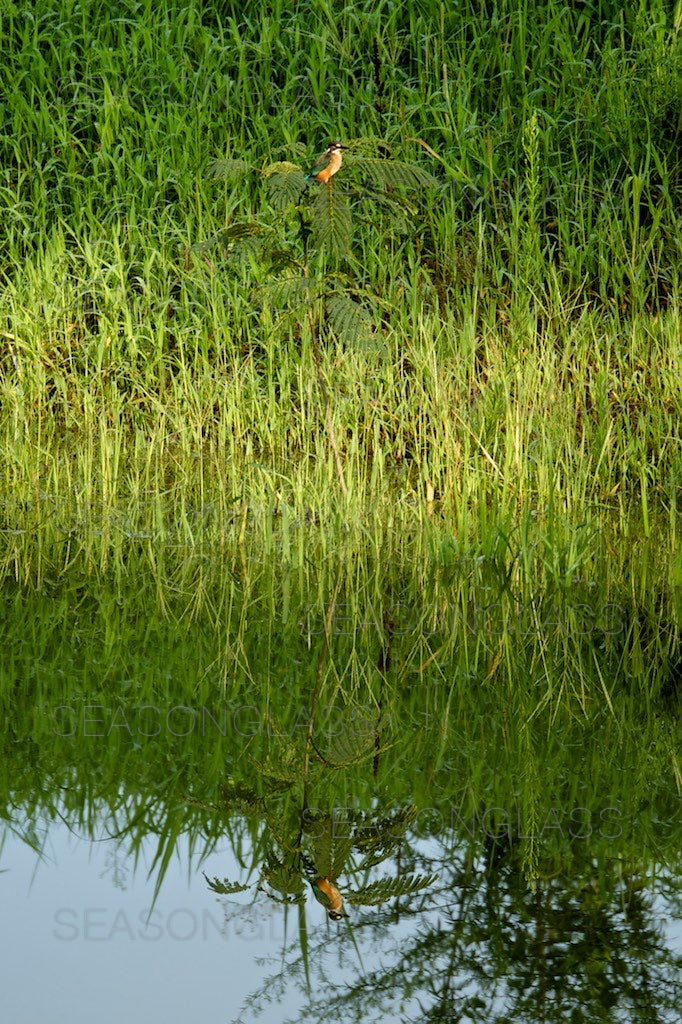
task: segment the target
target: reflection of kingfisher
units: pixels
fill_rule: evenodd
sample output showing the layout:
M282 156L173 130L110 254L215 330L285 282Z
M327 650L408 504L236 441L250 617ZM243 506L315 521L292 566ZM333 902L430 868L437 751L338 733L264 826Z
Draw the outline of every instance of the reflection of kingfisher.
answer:
M305 180L315 179L325 184L329 184L331 178L341 168L343 157L343 150L349 149L339 141L332 141L325 153L315 162L315 167L320 166L326 161L325 166L318 172L312 171L305 176Z
M318 877L313 880L309 879L316 900L325 907L331 920L338 921L347 916L342 909L343 899L339 891L328 877Z

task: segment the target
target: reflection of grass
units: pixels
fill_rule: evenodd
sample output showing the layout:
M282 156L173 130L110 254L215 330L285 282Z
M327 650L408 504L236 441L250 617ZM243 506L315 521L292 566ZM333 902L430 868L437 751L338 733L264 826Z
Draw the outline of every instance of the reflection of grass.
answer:
M429 515L467 549L482 546L532 512L549 529L549 509L569 524L613 522L623 533L664 533L674 523L679 409L679 159L676 133L681 64L674 29L624 11L622 29L551 3L529 20L523 9L497 22L471 9L385 12L374 4L333 13L324 4L267 18L249 5L223 24L207 16L180 25L160 4L123 22L53 15L51 9L3 23L0 63L9 82L2 142L2 394L0 432L7 465L2 487L8 529L33 527L45 494L73 504L79 517L105 510L94 552L103 559L123 520L136 533L219 540L241 510L272 509L287 544L290 518L323 517L338 505L340 477L347 483L342 517L351 527L405 529ZM202 252L193 247L251 216L271 227L279 216L245 179L229 185L203 178L202 169L222 154L261 168L282 157L304 164L334 134L437 171L443 190L428 201L373 187L354 195L352 256L322 268L381 300L370 346L341 344L330 319L320 327L319 367L305 318L281 320L270 311L263 289L286 277L295 246L273 266L247 244ZM343 477L331 460L328 437L337 441Z
M645 549L629 568L606 559L590 536L569 563L577 578L562 578L554 564L538 557L525 568L508 537L497 558L445 560L438 570L420 535L411 546L387 546L380 560L357 547L340 561L309 545L302 565L288 569L231 554L212 560L160 548L129 555L119 573L83 576L81 557L64 576L59 563L41 560L42 592L4 583L0 702L7 721L0 779L5 798L37 815L68 793L70 812L86 823L93 803L111 807L121 833L160 829L172 839L189 828L216 837L232 816L245 816L255 837L264 828L286 850L308 816L321 811L416 805L418 834L442 836L450 825L476 843L498 835L533 850L533 872L543 876L574 842L610 843L629 850L632 844L664 858L675 850L675 831L653 823L676 820L680 775L679 738L675 732L677 634L663 584L632 606L633 585L648 562ZM619 608L623 619L600 622L599 608ZM338 590L333 617L328 595Z
M111 835L122 853L143 864L151 836L150 878L158 894L168 867L185 841L198 862L228 842L243 869L241 877L209 883L216 892L232 893L261 884L278 910L296 913L299 964L279 977L281 986L317 973L324 913L320 908L309 933L303 906L302 854L309 854L312 873L333 876L346 901L350 921L336 937L350 936L385 936L392 922L412 920L421 937L401 941L401 964L436 963L476 943L465 969L478 979L481 956L500 962L511 975L541 968L545 943L534 941L534 922L556 935L570 925L572 941L589 942L593 920L622 913L619 886L644 884L651 863L679 869L679 798L673 766L679 754L675 722L662 693L674 638L662 586L634 608L626 603L649 556L645 547L629 565L604 558L606 544L588 531L557 563L536 529L509 534L489 556L462 558L444 548L438 565L423 536L388 538L380 559L366 544L324 554L325 536L305 526L305 558L291 568L250 558L251 548L211 557L156 544L95 572L88 554L76 556L65 574L47 550L32 565L41 567L41 590L4 583L0 704L6 723L0 760L0 804L9 827L34 843L37 823L60 816L80 835ZM622 606L624 630L571 629L573 605ZM306 750L315 693L314 733L306 772ZM619 950L621 928L603 942ZM494 619L474 618L495 603ZM367 736L379 745L366 757ZM500 926L499 893L507 910ZM255 555L262 544L247 535Z

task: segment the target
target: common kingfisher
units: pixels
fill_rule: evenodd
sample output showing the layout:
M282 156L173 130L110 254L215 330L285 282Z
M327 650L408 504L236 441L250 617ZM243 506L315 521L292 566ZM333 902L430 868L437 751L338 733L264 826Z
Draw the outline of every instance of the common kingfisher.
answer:
M338 921L347 916L342 910L343 898L338 890L328 877L319 877L313 880L309 880L316 900L325 907L331 920Z
M325 161L327 161L324 167L318 172L312 171L308 174L304 176L304 180L308 180L315 179L325 184L329 184L331 178L341 168L343 157L343 151L349 148L339 141L332 141L325 152L316 162L315 167L319 166Z

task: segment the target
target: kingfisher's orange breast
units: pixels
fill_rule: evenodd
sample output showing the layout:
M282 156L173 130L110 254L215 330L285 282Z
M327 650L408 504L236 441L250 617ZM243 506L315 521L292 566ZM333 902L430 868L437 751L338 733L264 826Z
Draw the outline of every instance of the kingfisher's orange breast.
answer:
M341 907L343 903L343 899L339 891L327 877L317 877L312 884L314 889L316 888L325 896L325 903L330 911L338 911Z
M340 169L342 162L342 153L339 151L334 151L330 156L329 162L326 167L317 174L315 176L318 180L326 184L333 175Z

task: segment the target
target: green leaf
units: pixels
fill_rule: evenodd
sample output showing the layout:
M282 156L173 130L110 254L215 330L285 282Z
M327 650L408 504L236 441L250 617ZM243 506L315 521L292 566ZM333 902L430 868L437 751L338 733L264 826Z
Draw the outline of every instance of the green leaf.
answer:
M263 168L262 172L265 177L269 177L275 174L280 173L288 174L294 172L302 173L300 166L289 161L277 161Z
M247 174L253 169L249 163L242 159L217 159L208 166L206 173L207 177L225 180L229 183L236 182Z
M353 848L353 843L350 837L335 837L330 876L332 878L338 878L345 870Z
M178 809L166 819L164 829L159 836L156 854L148 875L150 879L158 863L158 873L152 900L152 906L154 906L172 857L177 850L179 839L183 832L185 826L184 813L182 809Z
M257 771L268 780L289 786L297 782L301 777L301 767L299 753L293 744L284 740L284 747L277 756L273 753L269 753L263 762L253 759L253 763Z
M268 229L254 222L242 222L234 224L206 240L192 245L192 251L199 252L205 252L219 245L229 247L236 242L244 242L264 234Z
M271 261L271 269L273 273L277 273L286 270L302 271L301 263L295 258L289 250L274 248L268 254Z
M262 808L263 800L256 792L240 782L228 777L220 786L218 805L222 811L236 812L246 815Z
M274 282L268 289L271 304L276 307L282 308L311 301L313 297L311 283L308 278L302 276L293 278L287 278Z
M225 241L233 241L240 240L262 234L268 229L254 222L241 222L230 225L225 231L221 232L220 237Z
M417 164L400 161L353 156L347 158L349 168L358 168L367 172L376 185L398 187L403 186L413 188L439 184L438 180Z
M291 204L297 202L304 187L304 179L302 169L294 164L287 162L278 162L267 167L263 172L267 178L266 188L268 200L275 209L282 210Z
M336 192L332 181L329 185L317 185L317 195L313 203L311 226L314 240L319 247L328 247L334 252L340 255L346 252L350 248L351 234L351 211L348 203L344 196Z
M438 879L437 875L416 876L405 875L397 878L383 879L357 890L349 897L349 901L356 905L370 906L383 904L388 898L401 897L407 896L429 887Z
M280 893L285 896L296 896L301 894L303 890L303 880L298 871L294 870L291 866L274 861L269 863L264 873L264 877L272 889Z
M340 819L335 816L323 814L311 815L306 820L308 829L314 830L313 849L313 863L308 865L308 870L313 870L315 874L336 879L344 870L353 848L352 827L352 813Z
M366 858L361 867L363 871L385 860L385 852L394 848L399 845L409 829L413 826L418 814L417 808L413 805L408 805L399 809L395 812L377 820L367 815L357 827L356 832L356 848L368 851Z
M250 886L242 884L230 882L227 878L221 881L216 877L210 879L203 871L202 873L210 889L214 892L221 895L227 895L242 892L247 890Z
M370 320L366 310L345 291L334 291L326 297L325 304L329 324L337 335L339 339L350 344L355 344L368 334Z

